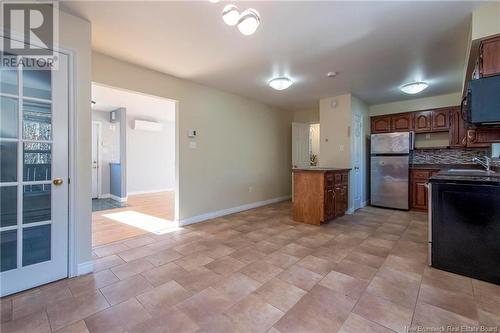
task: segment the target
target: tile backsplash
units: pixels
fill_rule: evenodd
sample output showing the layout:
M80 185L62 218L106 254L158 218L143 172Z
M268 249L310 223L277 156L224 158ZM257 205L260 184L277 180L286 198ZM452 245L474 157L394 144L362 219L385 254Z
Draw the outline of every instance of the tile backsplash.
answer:
M415 149L410 156L410 162L413 164L475 164L472 160L473 157L491 156L490 148L463 148L461 149Z

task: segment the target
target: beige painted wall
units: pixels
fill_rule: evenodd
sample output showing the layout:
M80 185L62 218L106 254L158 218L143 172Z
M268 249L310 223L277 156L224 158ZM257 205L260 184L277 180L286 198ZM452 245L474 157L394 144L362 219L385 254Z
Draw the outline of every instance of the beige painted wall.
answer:
M369 107L360 99L350 94L347 94L339 96L326 98L320 100L320 166L327 167L338 167L353 168L353 153L354 142L352 134L352 130L354 123L354 113L359 113L362 117L363 126L362 130L361 169L361 203L366 202L369 196L368 175L368 155L368 143L367 139L369 135ZM352 174L351 172L349 192L349 210L353 209L355 183L352 179ZM331 105L335 100L336 106Z
M446 94L429 97L419 98L394 102L374 105L369 105L369 110L370 116L398 113L401 112L407 112L434 108L459 105L461 101L461 92Z
M77 124L76 133L76 143L74 152L76 167L76 179L72 179L72 184L78 189L74 200L75 204L73 208L76 219L76 257L78 263L83 263L91 260L91 146L91 107L91 26L89 22L60 11L59 22L60 26L59 33L59 42L62 47L74 51L75 55L73 68L75 80L75 111Z
M472 40L479 39L498 34L500 33L500 2L493 2L484 5L473 11L472 18Z
M325 167L350 167L350 140L348 133L352 121L351 102L351 94L340 95L340 96L325 98L320 100L320 166ZM336 107L332 107L333 99L337 103Z
M92 53L92 78L95 82L111 86L168 98L179 101L179 193L180 209L179 216L181 220L207 213L274 198L291 195L291 124L294 113L273 108L251 100L174 77L118 60L100 53ZM197 130L197 149L190 149L186 131L191 128Z
M293 120L294 122L303 123L319 123L320 119L320 115L319 108L315 107L310 109L305 110L301 110L293 112Z

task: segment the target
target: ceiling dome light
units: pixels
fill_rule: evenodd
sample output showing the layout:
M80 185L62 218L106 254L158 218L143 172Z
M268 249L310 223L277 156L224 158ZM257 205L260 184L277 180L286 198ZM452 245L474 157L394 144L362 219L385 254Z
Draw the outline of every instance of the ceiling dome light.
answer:
M209 2L213 3L217 3L221 0L209 0Z
M230 26L233 26L237 24L240 17L240 15L236 6L231 4L225 6L222 12L222 17L225 23Z
M246 36L251 35L256 31L260 23L260 17L258 12L254 9L246 9L241 15L238 21L238 28L241 33Z
M404 93L411 94L415 94L419 93L424 90L428 87L428 84L425 82L412 82L414 83L409 83L404 85L400 88Z
M293 83L294 82L290 79L286 77L279 77L271 79L268 83L270 85L269 86L276 90L284 90L290 87Z

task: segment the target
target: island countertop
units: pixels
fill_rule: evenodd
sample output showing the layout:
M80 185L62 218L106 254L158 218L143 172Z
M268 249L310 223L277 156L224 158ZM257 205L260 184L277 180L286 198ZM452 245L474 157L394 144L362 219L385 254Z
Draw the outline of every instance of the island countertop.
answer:
M469 174L445 171L441 171L431 177L429 180L430 183L450 183L450 182L467 184L490 185L500 185L500 173L498 172L493 173L489 174L485 173L477 173Z

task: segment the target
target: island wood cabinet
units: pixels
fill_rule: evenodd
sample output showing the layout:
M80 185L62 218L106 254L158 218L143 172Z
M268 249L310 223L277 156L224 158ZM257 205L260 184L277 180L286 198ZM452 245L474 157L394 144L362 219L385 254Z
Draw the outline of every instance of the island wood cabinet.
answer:
M315 169L294 169L293 172L294 189L293 193L293 219L298 222L317 225L328 221L340 216L344 215L348 207L349 169Z

